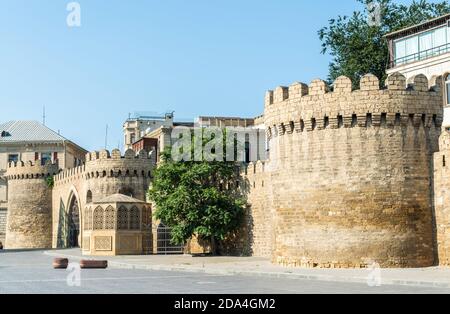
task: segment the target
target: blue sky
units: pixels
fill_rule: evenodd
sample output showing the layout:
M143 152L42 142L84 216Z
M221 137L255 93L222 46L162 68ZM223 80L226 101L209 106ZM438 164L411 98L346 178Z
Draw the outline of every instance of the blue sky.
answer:
M123 144L122 125L129 113L142 110L158 112L175 111L176 120L191 120L198 115L211 115L253 117L262 113L264 92L279 85L288 85L295 81L309 82L315 78L326 78L329 57L320 54L321 46L316 32L331 18L341 14L349 14L360 6L356 0L307 0L164 0L80 0L82 27L68 28L66 22L68 0L0 0L0 121L27 119L42 121L42 107L46 107L47 125L89 150L100 149L104 146L105 125L109 125L109 149Z

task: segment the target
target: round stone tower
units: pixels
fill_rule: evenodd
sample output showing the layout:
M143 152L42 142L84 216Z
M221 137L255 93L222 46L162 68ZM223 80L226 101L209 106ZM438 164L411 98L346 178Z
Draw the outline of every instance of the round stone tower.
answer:
M270 159L264 167L267 193L274 219L268 226L272 230L263 230L267 234L273 234L271 241L273 261L283 265L311 267L364 267L376 262L383 267L420 267L433 265L435 261L432 206L432 156L438 149L438 140L443 117L441 86L430 87L427 78L422 75L415 76L414 83L407 86L405 78L398 73L388 77L386 89L380 89L378 79L370 74L362 77L360 90L353 91L350 79L343 77L336 79L332 93L324 81L317 80L308 85L297 83L288 88L280 87L266 94L265 122L270 142Z
M52 176L58 173L58 165L49 163L42 165L41 161L37 160L34 164L30 162L25 163L21 162L9 164L6 175L8 182L8 211L5 248L9 249L27 249L48 248L52 248Z
M73 169L66 169L55 176L55 185L53 191L53 246L60 248L71 247L74 243L81 245L89 240L83 236L83 225L86 221L84 210L88 204L97 202L113 194L123 194L144 201L146 200L146 195L151 178L151 172L155 166L152 162L147 152L143 150L138 153L128 149L122 157L120 150L110 151L105 150L87 153L84 165ZM68 225L67 221L75 222Z
M86 181L86 189L92 193L92 202L117 193L123 194L144 201L146 200L146 194L151 176L151 172L154 166L149 158L148 154L144 149L137 154L132 150L127 150L123 157L118 149L111 152L104 150L99 152L88 153L86 157L85 177Z

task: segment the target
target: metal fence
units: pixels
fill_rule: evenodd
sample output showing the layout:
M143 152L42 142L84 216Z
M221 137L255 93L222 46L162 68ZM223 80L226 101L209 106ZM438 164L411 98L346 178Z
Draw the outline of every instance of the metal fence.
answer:
M183 254L185 245L176 245L171 242L171 228L164 226L166 225L160 224L157 228L157 254L164 255L179 254Z
M393 68L393 67L402 65L410 63L427 59L435 56L444 54L450 52L450 43L444 45L432 48L427 50L421 51L418 52L404 57L398 58L389 63L389 68Z

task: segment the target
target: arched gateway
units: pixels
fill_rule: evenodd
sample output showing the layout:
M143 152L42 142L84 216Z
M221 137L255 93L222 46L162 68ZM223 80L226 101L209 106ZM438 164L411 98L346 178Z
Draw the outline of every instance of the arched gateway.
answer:
M80 245L79 241L80 229L80 211L79 204L75 195L72 195L69 205L68 212L68 224L67 243L67 247L72 248L79 247Z

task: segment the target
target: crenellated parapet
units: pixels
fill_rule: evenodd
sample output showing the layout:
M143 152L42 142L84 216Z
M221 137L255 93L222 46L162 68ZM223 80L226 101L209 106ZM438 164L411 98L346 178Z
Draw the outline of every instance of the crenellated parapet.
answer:
M137 155L133 150L127 150L123 156L120 151L121 150L116 149L111 152L105 150L86 153L86 163L85 165L70 169L66 169L55 176L55 185L64 184L79 179L87 179L96 178L130 176L147 178L151 178L151 172L154 166L148 153L144 150L140 151Z
M273 262L287 266L357 268L377 263L383 267L422 267L434 265L432 210L432 156L437 151L443 116L441 80L437 79L430 83L424 75L418 75L408 82L402 74L392 74L382 89L378 78L369 74L362 77L359 90L353 90L351 79L340 76L331 87L321 80L314 80L310 85L296 83L288 87L279 87L266 94L264 122L270 140L268 144L269 158L266 163L249 164L241 174L246 181L253 226L251 247L259 256L271 256ZM436 158L445 168L450 158L441 154ZM450 146L450 137L441 136L441 148Z
M41 160L37 160L34 162L29 161L25 162L20 161L16 162L9 162L7 170L5 177L10 180L29 179L45 178L56 175L59 171L59 167L57 163L52 163L48 160L45 164Z
M137 154L132 150L127 150L122 156L120 150L116 149L111 152L104 150L97 152L91 152L86 155L86 163L85 170L88 178L104 177L135 176L149 178L154 165L148 153L144 150L142 150Z
M317 130L360 127L391 127L412 124L416 126L433 127L441 127L443 120L441 80L437 79L430 83L425 75L417 75L409 85L403 75L397 73L388 77L385 88L381 89L378 78L370 74L366 75L361 78L359 90L352 90L352 81L346 77L337 77L332 90L323 80L314 80L309 86L302 83L295 83L288 87L278 87L273 91L267 91L265 99L265 123L269 137Z
M76 180L82 179L85 177L86 173L86 167L87 166L83 165L77 167L63 170L58 173L54 178L55 186L75 181Z

